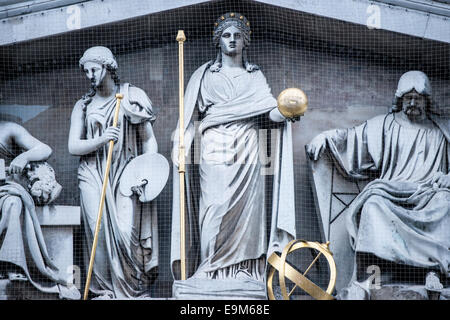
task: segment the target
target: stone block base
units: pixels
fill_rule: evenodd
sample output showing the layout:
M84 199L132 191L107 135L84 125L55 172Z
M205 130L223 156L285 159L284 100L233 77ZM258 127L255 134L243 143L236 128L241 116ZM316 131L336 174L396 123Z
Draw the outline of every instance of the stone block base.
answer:
M336 298L339 300L450 300L450 287L444 287L440 292L430 291L426 290L424 285L394 284L383 285L379 288L364 289L360 284L353 282L350 286L338 292L338 296Z
M59 269L59 276L71 283L75 277L74 272L80 271L78 267L73 265L73 228L80 225L80 208L74 206L52 205L46 206L36 206L36 214L40 223L41 228L49 255L53 262ZM0 280L0 300L36 300L59 299L59 295L40 292L28 281L10 281L7 277Z
M434 293L430 293L422 286L413 286L391 285L386 285L378 289L372 289L370 297L371 300L446 300L450 299L450 288L445 288L438 294Z
M0 279L0 300L55 300L59 299L59 294L45 293L39 291L27 281L11 281L8 279Z
M173 298L184 300L267 300L266 293L265 283L263 282L252 280L228 279L224 280L220 279L196 279L191 278L183 281L179 280L174 281L172 289L173 293Z

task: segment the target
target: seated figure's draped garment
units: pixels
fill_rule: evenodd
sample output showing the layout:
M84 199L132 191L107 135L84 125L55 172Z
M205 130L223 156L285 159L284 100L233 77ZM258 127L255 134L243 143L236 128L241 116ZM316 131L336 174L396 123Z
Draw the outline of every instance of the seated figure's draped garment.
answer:
M438 269L445 274L449 273L450 253L450 190L446 188L439 188L431 183L434 175L449 174L449 160L448 123L428 129L402 125L395 120L395 113L376 117L355 128L327 131L327 143L335 162L345 175L355 178L363 178L375 175L378 178L370 182L351 204L347 212L346 221L351 243L355 252L367 252L387 260L412 266Z
M7 178L4 185L0 185L0 264L7 263L19 268L18 272L24 273L32 285L42 292L49 293L58 293L60 298L76 299L80 299L80 294L75 286L67 287L67 281L49 257L38 218L36 214L34 201L30 195L21 184ZM6 167L19 153L9 149L0 143L0 158L4 159ZM7 271L9 267L5 265Z
M156 275L158 263L158 245L156 205L154 203L146 204L140 203L136 196L126 197L120 193L119 188L121 176L127 164L134 158L142 154L142 144L139 137L139 126L143 125L145 121L154 121L155 117L150 100L142 90L124 83L119 91L125 95L120 106L119 118L120 136L114 146L101 226L90 288L96 294L112 294L117 298L137 297L145 294L149 284L153 281ZM86 238L85 263L89 264L89 256L94 235L104 174L106 167L107 152L109 144L105 144L102 148L81 158L78 174L80 193L81 210L85 228ZM92 139L102 135L107 127L112 125L117 98L113 97L102 106L87 105L85 113L86 139Z
M264 128L260 116L269 113L277 104L261 71L250 72L243 70L241 74L231 77L221 70L212 72L206 63L196 71L191 78L186 91L186 108L185 121L187 130L186 145L186 155L190 149L192 158L188 159L186 175L188 220L187 239L187 260L188 276L204 278L230 278L251 277L256 280L263 281L265 266L265 256L274 251L281 251L288 241L295 237L294 187L293 180L291 127L289 123L280 123L274 143L273 158L273 171L269 174L273 179L273 185L268 187L260 156L267 153L259 135L259 130ZM172 244L172 264L179 259L179 184L178 174L175 167L174 180ZM193 111L197 105L201 121L196 133L200 134L201 140L194 145L192 130L194 126ZM270 237L268 237L267 214L271 217ZM172 270L177 273L175 263ZM277 198L283 192L283 199ZM199 159L194 159L199 152Z

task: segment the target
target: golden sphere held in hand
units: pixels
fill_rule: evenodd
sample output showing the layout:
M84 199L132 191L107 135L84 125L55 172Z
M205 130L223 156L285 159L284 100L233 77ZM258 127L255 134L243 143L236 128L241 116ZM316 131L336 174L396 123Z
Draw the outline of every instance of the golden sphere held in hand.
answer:
M289 88L282 91L279 95L277 99L278 108L281 114L287 118L293 118L301 116L305 113L307 109L308 101L306 94L301 90L297 88Z

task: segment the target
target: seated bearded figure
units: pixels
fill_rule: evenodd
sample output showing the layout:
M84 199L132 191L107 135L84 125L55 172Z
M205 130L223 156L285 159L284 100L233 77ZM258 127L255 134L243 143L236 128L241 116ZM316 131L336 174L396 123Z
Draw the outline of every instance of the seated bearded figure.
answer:
M367 279L367 267L371 265L379 265L381 286L397 284L402 288L416 286L434 291L447 292L450 260L450 224L449 125L448 120L432 112L431 87L428 77L421 71L410 71L401 76L395 96L395 103L391 112L386 115L377 116L354 128L329 130L315 137L306 148L308 155L315 162L326 149L335 164L346 177L356 179L376 178L367 185L351 204L346 212L346 226L356 258L353 276L348 287L340 291L338 295L341 299L371 299L372 278Z

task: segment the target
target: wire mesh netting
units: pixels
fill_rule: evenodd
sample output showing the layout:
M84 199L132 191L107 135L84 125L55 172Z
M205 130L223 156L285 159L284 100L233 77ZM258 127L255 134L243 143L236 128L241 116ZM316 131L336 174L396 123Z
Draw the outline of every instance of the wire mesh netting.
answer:
M180 279L176 239L180 225L173 221L173 198L179 197L177 169L172 170L172 151L179 112L179 75L177 31L185 30L184 63L185 85L206 62L195 89L186 89L186 101L197 102L191 121L196 135L189 142L186 188L187 224L187 276L211 279L243 279L262 283L264 297L267 255L279 235L287 235L276 251L280 253L290 238L329 244L337 265L336 295L355 281L366 284L373 298L381 296L380 285L422 286L417 295L422 297L427 275L433 270L444 288L448 287L449 234L448 125L450 44L364 26L253 1L210 1L139 17L0 47L0 71L1 157L5 159L4 177L0 191L0 297L12 299L52 299L76 297L74 287L83 294L107 154L107 139L101 137L112 120L115 103L113 92L109 97L88 78L96 71L111 76L111 70L78 64L86 49L99 45L110 49L118 65L113 80L127 96L123 100L117 144L113 158L89 297L138 298L173 298L173 282ZM152 149L153 136L157 142L157 149L170 163L169 179L157 198L147 203L121 193L120 184L124 168L134 158ZM249 22L250 40L245 48L245 64L229 68L222 55L224 49L213 42L213 31L229 18ZM330 280L330 266L322 254L312 266L318 250L307 248L288 255L288 264L325 290ZM301 88L308 98L308 110L299 121L274 121L275 98L286 88ZM421 74L411 75L410 88L396 97L400 76L411 70L420 70L428 76L432 93ZM292 299L308 299L310 295L288 278L287 287ZM304 147L312 141L325 148L318 161L312 161ZM425 105L417 115L405 113L409 105ZM246 29L237 23L237 32L246 37ZM278 272L272 282L279 287ZM414 88L413 97L402 98ZM86 138L96 142L87 147Z

